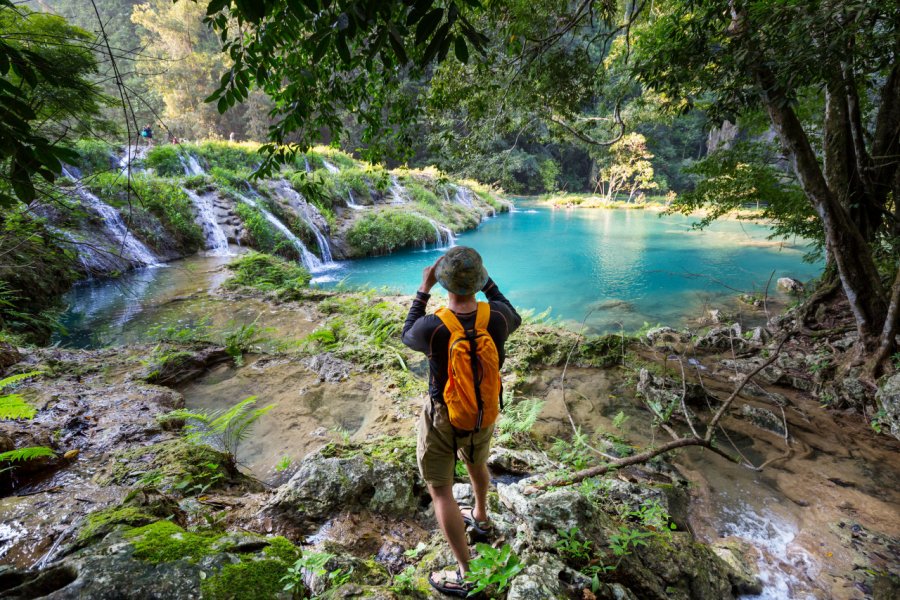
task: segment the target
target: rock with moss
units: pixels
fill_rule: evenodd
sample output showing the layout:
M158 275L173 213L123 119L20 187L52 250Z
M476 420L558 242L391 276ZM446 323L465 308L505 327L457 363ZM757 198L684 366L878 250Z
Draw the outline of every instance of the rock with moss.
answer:
M261 598L291 598L284 590L283 578L291 566L301 555L301 550L283 538L265 538L254 534L213 531L188 531L169 521L159 521L140 527L113 531L100 542L68 555L51 568L43 571L9 573L0 583L0 596L15 598L87 598L103 600L130 598L241 600Z
M328 446L304 459L293 477L278 489L267 508L271 513L296 525L310 529L327 518L345 510L367 509L373 512L397 516L411 515L419 508L425 488L419 476L414 456L415 439L404 439L400 442L391 439L360 446Z
M538 554L523 558L527 565L523 571L513 579L507 594L507 600L562 600L580 596L579 590L590 589L590 579L579 573L569 568L552 554Z
M879 387L875 397L880 409L879 424L891 433L895 437L900 439L900 373L896 373L884 381Z
M227 267L235 274L223 284L226 289L241 290L254 290L272 294L280 299L289 300L302 298L304 290L308 287L311 277L310 273L301 265L272 255L255 252L251 252L230 263Z

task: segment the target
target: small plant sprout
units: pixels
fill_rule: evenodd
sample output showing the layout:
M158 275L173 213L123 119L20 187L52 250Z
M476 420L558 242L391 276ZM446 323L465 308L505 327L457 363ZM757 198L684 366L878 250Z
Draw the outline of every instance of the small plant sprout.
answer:
M275 467L275 471L279 473L283 472L290 468L292 464L291 458L285 455L278 462Z

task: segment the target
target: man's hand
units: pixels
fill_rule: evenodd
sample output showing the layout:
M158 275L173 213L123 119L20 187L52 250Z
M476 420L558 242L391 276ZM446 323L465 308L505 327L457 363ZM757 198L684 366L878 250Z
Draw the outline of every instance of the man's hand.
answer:
M441 255L433 265L428 266L423 269L422 278L422 282L418 291L425 293L429 293L433 286L437 283L436 270L437 266L443 258Z

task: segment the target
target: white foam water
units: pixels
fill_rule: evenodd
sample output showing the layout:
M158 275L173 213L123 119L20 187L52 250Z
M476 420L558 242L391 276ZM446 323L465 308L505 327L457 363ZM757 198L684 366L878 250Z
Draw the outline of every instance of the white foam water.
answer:
M228 242L226 234L216 218L214 207L208 196L201 196L189 189L182 188L191 200L196 210L196 221L203 231L205 239L205 248L209 256L229 256Z

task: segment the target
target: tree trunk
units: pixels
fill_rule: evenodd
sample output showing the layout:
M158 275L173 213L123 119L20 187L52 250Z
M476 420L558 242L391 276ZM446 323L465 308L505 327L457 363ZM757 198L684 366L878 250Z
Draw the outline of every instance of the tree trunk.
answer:
M823 223L827 248L834 257L842 285L854 315L861 340L868 352L874 351L887 314L887 308L880 278L869 246L834 193L830 190L804 130L784 90L780 88L772 71L761 61L753 67L753 75L760 88L761 98L773 125L799 179L801 186Z
M878 348L867 366L869 372L873 380L880 375L884 363L897 348L896 338L900 330L900 263L898 267L892 289L887 315Z

